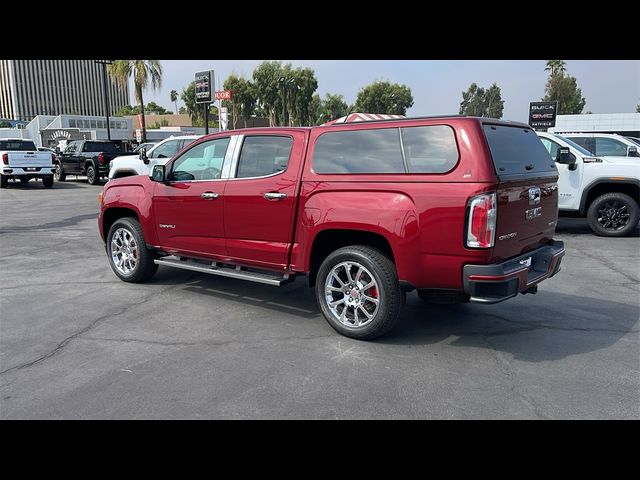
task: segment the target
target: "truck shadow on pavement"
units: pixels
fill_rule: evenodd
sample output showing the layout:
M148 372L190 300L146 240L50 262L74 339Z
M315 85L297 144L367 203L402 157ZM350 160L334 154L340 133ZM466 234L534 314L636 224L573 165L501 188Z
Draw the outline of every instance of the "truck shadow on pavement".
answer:
M422 346L443 342L456 347L469 347L495 350L512 354L518 360L532 362L556 360L609 347L634 330L640 315L640 305L619 303L611 301L540 290L536 296L521 296L501 304L488 306L468 304L444 306L424 304L413 291L407 295L407 302L399 325L387 336L368 342L353 341L374 351L383 345L410 346ZM320 323L329 333L333 332L320 312L315 299L314 289L308 287L306 277L301 277L291 284L278 288L231 279L196 274L184 289L186 291L269 310ZM338 333L336 339L345 340Z
M35 191L40 190L48 192L53 190L60 189L68 189L81 188L79 184L85 183L86 185L86 181L78 180L77 182L73 181L55 182L52 188L45 188L41 181L30 180L28 183L24 184L17 182L9 182L7 190L33 190Z

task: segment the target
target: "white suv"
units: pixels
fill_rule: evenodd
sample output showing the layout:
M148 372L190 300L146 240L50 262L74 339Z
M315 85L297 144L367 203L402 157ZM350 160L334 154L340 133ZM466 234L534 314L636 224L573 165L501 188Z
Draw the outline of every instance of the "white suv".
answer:
M564 137L546 132L537 132L543 144L557 164L559 176L558 185L558 207L560 211L569 212L587 218L591 228L597 235L614 237L626 235L634 231L640 220L640 170L635 159L611 162L611 157L596 157L579 145Z
M632 140L617 134L595 133L563 133L562 136L576 143L595 155L601 157L605 156L624 157L640 157L639 149L638 145Z
M197 139L202 135L186 135L184 136L173 136L166 139L155 145L147 151L141 151L139 154L133 155L120 156L113 159L109 165L109 180L128 176L145 174L148 175L156 164L164 164L170 160L177 152Z

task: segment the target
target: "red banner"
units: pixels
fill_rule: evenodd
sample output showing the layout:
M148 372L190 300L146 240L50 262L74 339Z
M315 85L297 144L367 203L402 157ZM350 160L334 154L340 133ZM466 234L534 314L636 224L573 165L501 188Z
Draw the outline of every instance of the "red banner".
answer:
M224 90L222 91L216 91L215 94L215 99L218 100L231 100L232 96L232 91L230 90Z

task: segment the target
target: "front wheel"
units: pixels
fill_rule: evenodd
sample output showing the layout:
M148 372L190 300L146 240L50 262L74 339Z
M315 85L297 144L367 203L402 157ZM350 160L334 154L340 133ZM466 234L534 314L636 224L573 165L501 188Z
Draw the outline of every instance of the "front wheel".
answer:
M388 332L397 324L404 303L405 293L400 287L394 263L383 252L368 246L356 245L341 248L331 253L323 262L319 269L316 282L316 295L321 311L330 325L338 332L348 337L365 340L376 338Z
M617 192L613 192L604 194L595 199L590 205L587 213L587 217L590 227L596 234L601 236L616 237L625 236L635 229L640 219L639 207L635 200L625 194Z
M111 268L118 277L125 282L140 283L149 280L156 273L158 265L153 262L156 257L155 252L146 248L142 228L135 218L125 217L115 221L107 234L107 252Z
M88 183L92 185L97 185L100 181L100 177L97 171L96 170L95 166L91 165L88 165L86 169L86 174Z

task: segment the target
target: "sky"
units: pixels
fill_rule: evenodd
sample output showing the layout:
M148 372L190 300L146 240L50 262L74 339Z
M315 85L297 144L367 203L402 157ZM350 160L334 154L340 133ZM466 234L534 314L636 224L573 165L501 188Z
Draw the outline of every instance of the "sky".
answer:
M281 60L296 67L308 67L314 69L318 83L318 92L323 98L326 93L342 94L348 104L354 103L359 90L373 81L380 79L403 84L411 88L415 104L407 112L408 116L436 115L458 113L463 91L474 81L481 87L488 87L495 81L501 88L504 105L503 119L528 122L529 102L540 100L543 95L548 73L544 71L546 60L359 60ZM636 105L640 102L640 61L606 60L602 61L582 60L566 60L567 73L575 77L587 102L583 112L604 113L622 113L635 112ZM151 89L145 93L145 103L153 101L171 110L175 109L169 98L169 92L174 89L179 92L193 80L196 71L215 70L216 81L221 84L230 73L250 78L254 68L263 60L162 60L163 74L162 87L154 93ZM182 105L179 99L178 108Z

